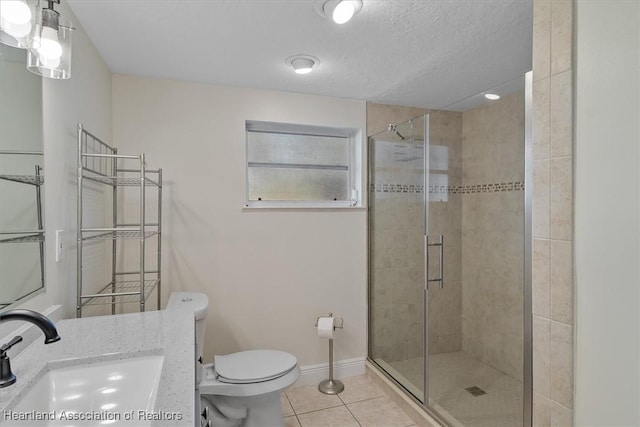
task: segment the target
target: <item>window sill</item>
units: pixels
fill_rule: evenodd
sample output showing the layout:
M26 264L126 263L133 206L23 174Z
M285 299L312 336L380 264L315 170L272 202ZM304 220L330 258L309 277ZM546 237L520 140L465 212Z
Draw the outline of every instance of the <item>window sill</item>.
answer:
M272 212L276 211L289 212L293 211L308 212L346 211L366 211L368 208L361 206L350 206L314 204L310 203L311 204L289 205L291 204L266 205L260 204L243 206L243 212L268 211Z

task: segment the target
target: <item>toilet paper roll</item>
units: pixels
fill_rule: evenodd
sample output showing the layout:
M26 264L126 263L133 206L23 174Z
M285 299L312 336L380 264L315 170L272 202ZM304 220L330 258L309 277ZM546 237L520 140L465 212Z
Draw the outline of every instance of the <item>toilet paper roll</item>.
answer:
M318 337L326 339L334 339L334 317L320 317L318 320Z

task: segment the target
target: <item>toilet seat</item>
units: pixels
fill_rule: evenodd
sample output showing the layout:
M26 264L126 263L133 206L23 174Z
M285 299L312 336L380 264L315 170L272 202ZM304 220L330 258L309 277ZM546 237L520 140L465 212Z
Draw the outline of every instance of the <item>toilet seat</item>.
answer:
M297 359L292 355L285 352L273 350L251 350L220 356L214 356L214 366L218 381L230 384L245 384L258 383L272 380L285 375L293 370L297 365Z
M197 388L199 389L201 395L211 395L235 397L247 397L256 398L263 395L282 391L297 381L300 376L300 370L297 365L287 373L279 377L267 381L251 383L229 383L220 381L219 377L212 363L201 366L203 371L202 376Z

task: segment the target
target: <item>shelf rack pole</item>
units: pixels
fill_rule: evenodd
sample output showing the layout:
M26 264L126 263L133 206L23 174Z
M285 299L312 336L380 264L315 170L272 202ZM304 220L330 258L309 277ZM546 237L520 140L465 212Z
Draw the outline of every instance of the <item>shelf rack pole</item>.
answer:
M112 247L112 269L111 290L114 295L117 291L116 283L117 259L116 250L117 240L114 238L111 243ZM117 223L117 185L112 185L112 227L116 229ZM117 178L117 157L112 157L112 170L111 175ZM111 309L113 315L116 311L116 297L112 295L112 308ZM117 155L117 148L113 147L113 155Z
M145 312L145 246L146 242L145 235L145 180L146 176L145 165L145 156L143 152L140 156L140 311Z
M82 199L83 177L82 154L82 148L83 128L82 124L78 124L77 133L78 131L77 172L77 254L77 294L76 317L78 318L82 317L82 254L83 250L82 245Z
M35 184L36 192L36 200L37 214L38 230L44 230L43 225L43 218L41 194L41 183L40 178L42 169L40 165L35 165L36 185ZM40 239L39 244L40 260L40 264L41 282L43 289L45 284L44 270L45 266L44 261L44 239Z
M157 241L158 246L157 249L157 308L159 311L161 308L161 254L162 228L162 171L161 167L158 171L158 203L157 228L158 232Z

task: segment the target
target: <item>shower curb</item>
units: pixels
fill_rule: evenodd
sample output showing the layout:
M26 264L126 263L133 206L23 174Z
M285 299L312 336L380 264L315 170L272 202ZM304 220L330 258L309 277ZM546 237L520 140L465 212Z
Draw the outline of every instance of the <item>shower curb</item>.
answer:
M417 426L424 427L441 427L442 425L428 414L417 404L407 396L368 360L366 362L366 375L374 381L403 411L415 422Z

